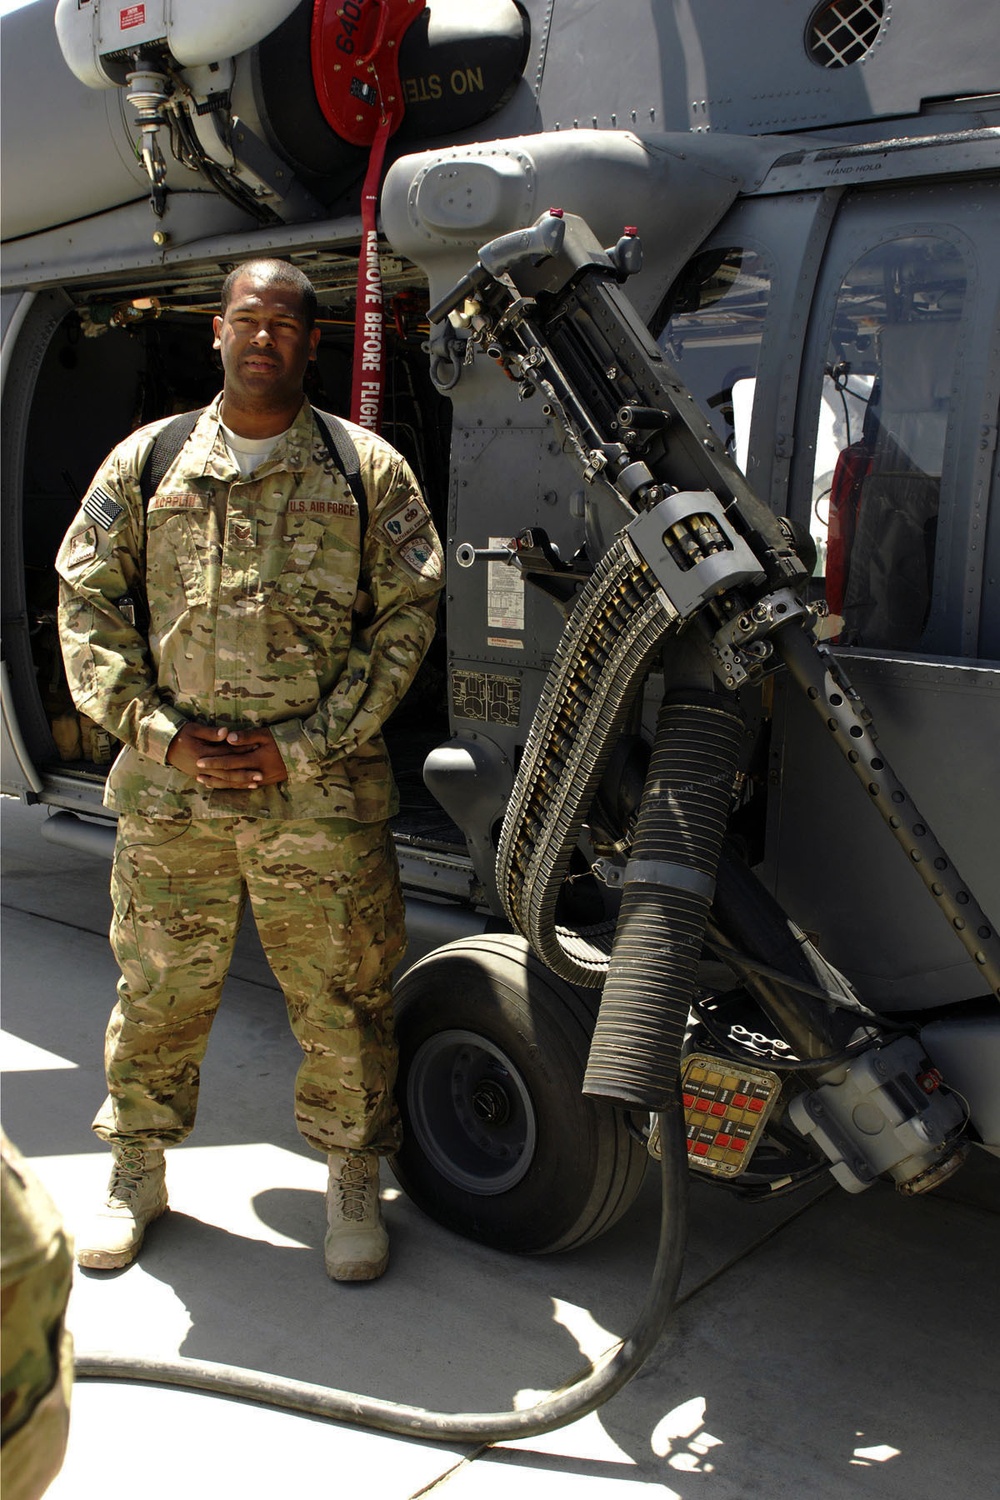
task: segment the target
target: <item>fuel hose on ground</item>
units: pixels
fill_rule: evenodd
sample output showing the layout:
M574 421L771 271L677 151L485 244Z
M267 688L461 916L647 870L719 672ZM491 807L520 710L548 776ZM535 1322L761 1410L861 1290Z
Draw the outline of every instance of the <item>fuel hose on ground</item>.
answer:
M74 1371L78 1379L126 1380L167 1385L246 1400L315 1417L322 1417L399 1435L451 1442L491 1443L528 1438L559 1428L598 1409L635 1376L663 1334L675 1303L686 1243L688 1174L683 1115L677 1100L658 1116L661 1141L661 1189L660 1232L656 1259L646 1299L631 1333L617 1347L541 1401L523 1410L486 1413L442 1413L226 1365L184 1359L160 1360L109 1353L77 1354Z

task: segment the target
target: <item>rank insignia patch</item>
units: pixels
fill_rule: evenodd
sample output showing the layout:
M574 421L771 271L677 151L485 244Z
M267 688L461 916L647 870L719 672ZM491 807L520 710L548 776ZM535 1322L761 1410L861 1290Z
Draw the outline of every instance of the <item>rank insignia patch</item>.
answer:
M67 561L70 567L80 566L92 560L97 553L97 538L95 528L91 527L73 537L70 543Z

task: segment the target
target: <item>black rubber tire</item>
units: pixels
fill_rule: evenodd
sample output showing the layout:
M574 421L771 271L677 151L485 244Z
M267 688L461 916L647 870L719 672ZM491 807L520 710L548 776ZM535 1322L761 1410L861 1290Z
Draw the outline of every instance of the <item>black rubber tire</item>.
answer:
M602 1102L583 1097L582 1085L599 995L563 982L536 959L521 937L504 934L467 937L440 948L411 966L395 989L400 1062L397 1096L403 1118L404 1143L391 1165L404 1191L428 1215L461 1235L507 1251L536 1254L571 1249L605 1232L626 1212L639 1190L649 1155L628 1129L625 1115Z

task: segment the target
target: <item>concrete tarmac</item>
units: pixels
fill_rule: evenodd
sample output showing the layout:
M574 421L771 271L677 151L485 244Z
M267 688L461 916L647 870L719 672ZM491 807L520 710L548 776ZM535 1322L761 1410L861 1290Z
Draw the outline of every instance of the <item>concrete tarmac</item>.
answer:
M314 1500L489 1500L503 1496L571 1500L990 1500L999 1493L1000 1161L981 1151L939 1191L909 1202L881 1184L855 1197L830 1184L766 1206L746 1206L702 1180L692 1183L691 1227L679 1306L668 1332L634 1381L597 1412L545 1437L487 1446L403 1438L214 1395L114 1380L76 1382L68 1455L49 1500L102 1500L121 1492L151 1500L268 1500L294 1494ZM516 1259L469 1243L423 1216L383 1168L382 1191L392 1242L391 1268L380 1283L335 1286L322 1271L324 1165L295 1132L290 1102L297 1058L282 1002L251 928L244 931L207 1053L197 1131L167 1158L171 1211L150 1229L140 1262L119 1273L77 1272L68 1315L78 1351L226 1364L442 1412L507 1411L555 1388L629 1332L645 1297L656 1247L660 1198L654 1169L628 1215L598 1242L561 1256ZM117 974L105 940L110 916L107 862L50 845L39 834L45 812L2 801L3 1124L50 1191L70 1229L105 1187L109 1157L88 1126L103 1096L102 1041Z

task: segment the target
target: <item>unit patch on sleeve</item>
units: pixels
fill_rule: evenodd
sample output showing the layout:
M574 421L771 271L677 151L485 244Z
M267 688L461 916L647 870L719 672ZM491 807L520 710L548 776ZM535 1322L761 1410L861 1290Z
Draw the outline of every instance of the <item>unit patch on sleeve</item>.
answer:
M436 582L442 575L441 559L430 545L423 538L417 538L404 542L398 549L399 555L417 575Z
M98 485L87 497L83 504L83 511L106 530L110 530L114 523L123 512L124 508L113 499L114 498Z
M422 528L427 520L427 513L422 505L415 501L411 501L394 512L382 522L383 530L392 545L397 545Z

